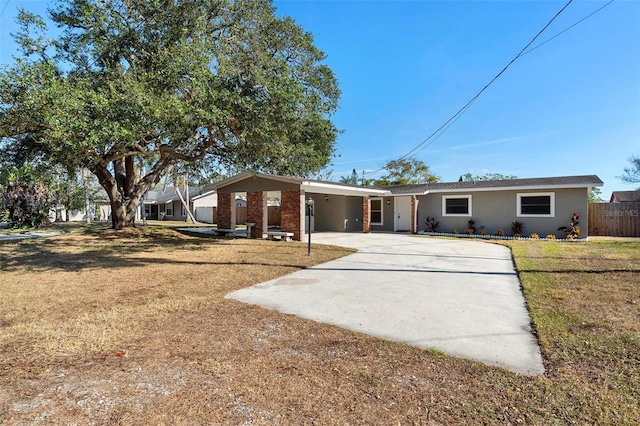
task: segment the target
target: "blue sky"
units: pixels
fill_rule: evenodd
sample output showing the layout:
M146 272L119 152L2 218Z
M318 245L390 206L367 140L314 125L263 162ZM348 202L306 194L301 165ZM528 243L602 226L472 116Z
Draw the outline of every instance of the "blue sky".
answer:
M401 157L421 143L478 93L548 22L567 2L543 1L276 1L279 15L288 15L314 36L316 45L327 54L327 64L334 70L343 93L334 121L343 132L338 139L337 157L330 168L336 180L355 168L359 174L379 169L386 161ZM593 16L515 61L447 131L414 155L431 167L432 172L446 181L456 181L461 174L499 173L527 177L597 174L604 182L602 198L608 199L611 191L636 189L618 180L631 155L640 155L640 1L615 1ZM0 0L1 27L0 64L10 63L16 49L8 33L14 31L13 22L18 5L37 12L45 9L46 1ZM608 2L606 1L574 1L534 43L533 47L566 29Z

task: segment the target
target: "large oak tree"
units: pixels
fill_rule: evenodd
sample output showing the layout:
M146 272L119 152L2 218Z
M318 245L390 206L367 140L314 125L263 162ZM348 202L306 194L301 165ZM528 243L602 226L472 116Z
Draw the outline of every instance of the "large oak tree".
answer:
M133 225L141 196L178 164L237 170L257 170L303 176L325 167L334 151L337 132L331 120L340 94L334 74L323 62L325 56L313 43L313 38L289 18L279 18L269 0L67 0L49 10L49 19L61 29L51 40L43 18L21 10L20 16L21 31L14 35L24 53L13 66L0 72L0 137L6 152L30 151L73 170L84 166L95 175L110 198L114 228L119 229ZM148 165L142 178L137 173L136 166L143 161Z

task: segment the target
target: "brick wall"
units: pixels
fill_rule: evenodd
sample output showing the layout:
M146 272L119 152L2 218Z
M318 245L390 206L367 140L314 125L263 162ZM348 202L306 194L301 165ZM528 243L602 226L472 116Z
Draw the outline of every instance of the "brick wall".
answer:
M363 198L362 219L363 233L370 233L371 231L370 220L370 197L367 196Z
M218 194L218 204L216 210L217 227L221 229L230 229L232 220L231 216L232 212L231 194Z
M264 196L263 192L249 192L247 195L247 222L252 222L256 224L251 231L251 238L262 238L264 223Z
M281 230L284 232L294 232L293 240L301 241L302 233L302 221L305 217L301 217L301 193L298 189L293 191L281 191Z

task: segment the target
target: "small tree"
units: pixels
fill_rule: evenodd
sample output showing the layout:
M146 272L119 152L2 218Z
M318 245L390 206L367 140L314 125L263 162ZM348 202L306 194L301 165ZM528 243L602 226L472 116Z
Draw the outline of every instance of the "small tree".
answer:
M433 183L441 181L439 177L432 174L429 168L423 161L412 158L401 159L388 161L384 167L389 174L383 176L375 182L378 185L397 185L416 184Z
M59 168L59 173L54 177L53 190L55 199L56 221L62 220L61 215L61 210L64 209L66 213L66 221L70 221L70 213L74 210L80 210L84 208L84 197L85 191L82 184L74 173L69 173Z
M602 193L600 188L596 187L592 187L590 191L589 190L588 202L593 203L598 203L603 201L601 197Z
M349 176L341 176L339 182L344 183L350 184L357 185L359 180L358 175L355 169L353 169L351 175Z

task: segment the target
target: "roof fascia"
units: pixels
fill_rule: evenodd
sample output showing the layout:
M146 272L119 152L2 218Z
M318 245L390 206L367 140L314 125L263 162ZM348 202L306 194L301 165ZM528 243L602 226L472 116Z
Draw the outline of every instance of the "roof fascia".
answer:
M289 177L275 175L263 174L246 171L239 174L215 183L212 187L214 190L245 180L249 178L260 178L296 184L300 184L304 181L301 178Z
M324 190L326 192L331 190L343 193L347 192L349 193L387 196L392 194L389 190L383 190L366 187L349 186L331 183L327 182L313 181L306 180L301 183L301 187L306 191L312 192Z
M429 194L430 191L428 190L424 190L426 191L415 192L411 192L395 193L391 192L390 196L396 197L409 196L421 196Z
M191 197L191 200L195 200L208 196L212 194L217 193L217 190L214 189L203 193L193 197Z

